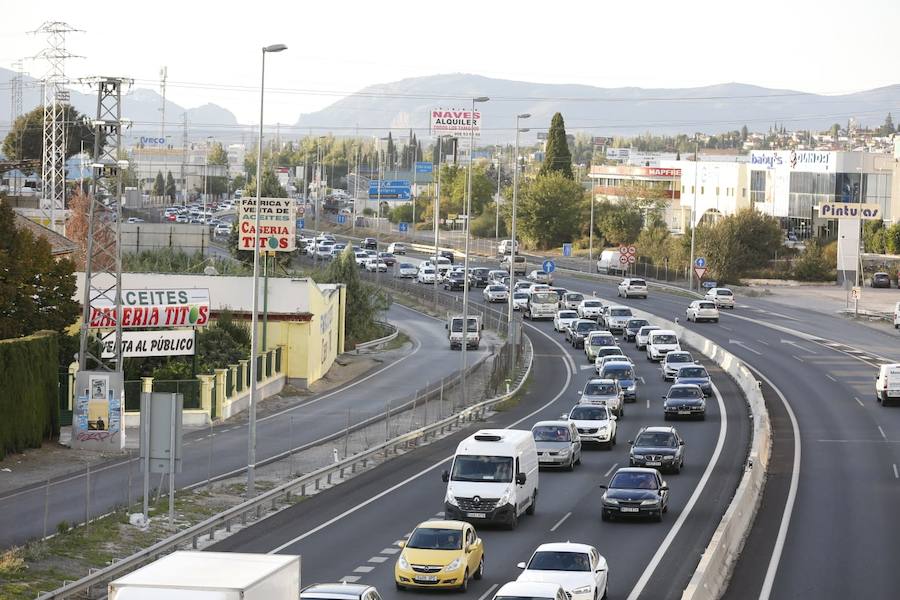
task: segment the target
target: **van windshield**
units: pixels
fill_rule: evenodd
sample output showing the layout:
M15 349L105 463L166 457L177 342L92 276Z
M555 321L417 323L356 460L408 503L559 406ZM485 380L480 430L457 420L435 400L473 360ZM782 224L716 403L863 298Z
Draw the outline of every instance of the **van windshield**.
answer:
M459 455L455 458L451 474L451 480L477 482L487 481L506 482L512 481L513 462L512 457L500 456L477 456Z
M555 293L551 292L531 292L531 299L532 303L537 304L558 304L558 297Z

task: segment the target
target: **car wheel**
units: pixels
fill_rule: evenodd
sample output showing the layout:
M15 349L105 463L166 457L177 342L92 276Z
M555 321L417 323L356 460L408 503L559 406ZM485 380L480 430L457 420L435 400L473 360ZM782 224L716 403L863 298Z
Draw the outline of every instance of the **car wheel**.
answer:
M608 578L604 589L603 596L602 594L601 600L608 600Z
M601 521L606 522L610 520L610 512L604 509L602 510L601 511Z
M474 576L475 581L476 580L480 580L483 578L484 572L484 557L482 556L481 560L480 560L478 568Z
M460 586L457 588L460 593L464 593L468 591L469 574L468 570L466 570L463 577L463 580Z
M518 523L518 516L516 513L514 507L514 512L511 518L506 525L507 530L516 530Z
M574 456L570 458L570 461L566 467L566 471L570 472L574 471L575 462L574 460Z
M525 514L530 515L534 515L536 508L536 503L537 491L533 492L531 502L528 508L526 509Z
M651 361L652 363L652 359L650 354L649 351L646 355L646 357L647 361Z
M672 468L672 472L675 474L680 474L681 469L681 465L679 464Z
M405 591L406 588L399 583L400 582L395 582L395 584L397 591Z

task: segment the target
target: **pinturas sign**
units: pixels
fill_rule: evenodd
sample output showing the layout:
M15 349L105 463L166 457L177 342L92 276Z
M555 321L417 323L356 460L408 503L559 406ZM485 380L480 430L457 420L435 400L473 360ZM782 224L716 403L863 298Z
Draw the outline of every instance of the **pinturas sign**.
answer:
M208 323L210 305L208 289L186 289L122 290L122 328L153 328L194 327ZM89 328L112 328L116 326L115 304L109 297L102 297L94 300L91 305L89 324Z
M824 203L819 206L819 214L820 218L829 219L857 219L874 220L883 218L879 204L861 204L839 203Z

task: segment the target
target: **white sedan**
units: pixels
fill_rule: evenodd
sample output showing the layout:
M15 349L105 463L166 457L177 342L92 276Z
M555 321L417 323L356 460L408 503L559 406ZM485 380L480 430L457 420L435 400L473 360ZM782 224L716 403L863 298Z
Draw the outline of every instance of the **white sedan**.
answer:
M542 270L533 270L527 275L527 279L534 282L547 284L552 286L553 279L552 274L545 272Z
M719 312L717 306L713 301L705 300L695 300L686 308L686 320L695 322L706 321L719 322Z
M558 583L564 590L570 600L594 600L605 597L607 592L608 568L606 559L592 546L579 543L565 542L541 544L535 551L527 563L520 563L516 566L524 570L515 581L527 582Z
M598 376L602 371L605 364L612 362L626 362L634 366L634 362L627 356L623 354L607 354L609 355L597 356L595 359L595 370Z
M425 267L427 268L420 268L417 274L416 279L418 283L427 284L435 284L435 268Z
M416 278L418 272L417 268L413 265L409 263L400 263L396 273L399 278Z
M509 293L507 287L501 284L490 284L485 287L483 291L483 296L485 301L490 303L497 302L504 302L508 301Z
M583 443L592 442L605 445L609 450L616 444L617 422L617 417L611 413L607 406L599 405L585 405L579 404L574 406L566 417L570 421L574 422Z
M559 310L554 318L554 330L558 332L564 332L566 328L579 318L577 311L571 310Z
M600 300L587 298L580 303L577 309L578 314L581 318L592 319L596 319L600 314L603 307L603 303Z
M527 292L515 292L512 294L513 310L524 310L527 306L529 295Z
M366 271L371 272L387 272L387 264L382 260L378 258L370 258L366 263L365 267Z
M732 290L725 288L712 288L706 293L705 300L714 302L717 307L729 308L734 309L735 305L735 299Z

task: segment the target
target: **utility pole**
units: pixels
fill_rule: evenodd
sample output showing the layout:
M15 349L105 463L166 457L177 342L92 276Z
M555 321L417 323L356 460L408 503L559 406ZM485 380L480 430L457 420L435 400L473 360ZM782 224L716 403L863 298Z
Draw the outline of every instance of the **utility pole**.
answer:
M186 204L187 200L187 176L186 165L188 157L188 150L189 146L188 137L188 123L186 111L183 115L183 152L181 173L182 183L182 204Z
M495 233L495 237L499 246L499 210L501 187L501 175L502 153L502 146L498 144L497 173L497 194L495 204L496 210Z
M10 129L11 131L18 117L22 115L23 105L22 97L24 80L23 65L22 60L17 60L12 65L15 70L15 74L10 81L11 96L10 109ZM13 182L13 192L17 197L20 193L21 179L21 170ZM18 149L21 153L21 135L19 138Z
M699 132L695 136L694 176L693 196L691 214L691 238L690 259L688 275L689 275L689 289L693 291L695 248L695 238L696 228L695 217L696 213L697 197L699 190L697 186L698 182L699 162Z

